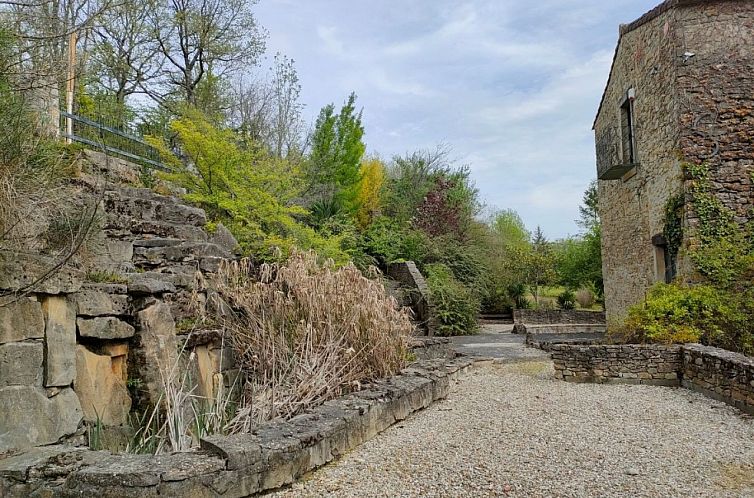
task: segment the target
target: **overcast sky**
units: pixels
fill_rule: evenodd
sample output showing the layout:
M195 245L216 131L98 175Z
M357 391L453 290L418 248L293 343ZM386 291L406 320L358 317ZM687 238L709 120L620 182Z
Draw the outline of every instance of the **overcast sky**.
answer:
M443 143L451 146L459 164L467 164L486 204L492 208L514 208L530 228L541 225L547 237L556 238L579 232L575 221L584 188L595 175L593 136L591 127L608 74L620 23L630 22L654 6L660 0L367 0L261 0L257 8L258 21L269 31L268 54L280 52L294 59L299 73L306 118L313 121L322 106L332 102L339 106L352 90L358 95L358 104L363 107L368 151L386 158Z

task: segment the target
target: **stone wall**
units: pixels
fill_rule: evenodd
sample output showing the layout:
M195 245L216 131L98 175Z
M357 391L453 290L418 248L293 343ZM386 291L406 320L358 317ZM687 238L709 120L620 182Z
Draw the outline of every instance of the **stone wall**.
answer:
M742 0L673 0L667 2L630 25L621 27L621 34L609 80L595 123L598 157L620 149L620 105L629 89L635 90L634 110L638 167L622 179L599 182L600 211L602 223L603 265L606 307L610 321L621 319L629 306L642 300L648 287L664 278L662 255L652 244L652 237L662 233L664 226L664 209L668 199L687 190L688 179L683 177L681 162L707 163L711 171L713 190L725 205L735 210L740 222L747 220L751 208L752 174L754 170L754 150L750 138L754 123L754 3ZM686 252L681 250L677 267L681 276L691 276L693 268ZM686 234L699 222L687 202L685 216ZM617 130L612 135L613 148L604 146L610 130ZM618 163L623 159L616 153Z
M183 344L191 360L192 378L197 380L197 394L212 397L216 384L232 374L232 355L219 335L192 330L193 306L202 306L207 297L195 278L196 272L210 273L216 271L221 261L235 257L236 241L221 227L213 233L205 232L205 212L147 189L125 187L116 183L136 178L137 167L91 152L82 158L79 184L82 203L100 204L101 214L82 253L52 272L59 262L41 254L0 251L0 335L0 455L42 445L64 442L74 445L86 445L85 424L101 424L106 430L125 431L132 408L146 408L156 403ZM103 168L111 168L111 176L101 176Z
M629 306L643 299L646 289L658 281L656 254L651 237L662 232L665 201L681 188L681 170L676 151L678 130L677 85L676 77L678 24L674 10L667 10L629 31L622 30L613 65L594 128L599 154L605 154L605 141L617 152L614 158L599 158L606 161L622 163L625 159L621 153L621 107L630 88L635 90L634 111L637 168L622 179L599 182L599 210L602 223L602 245L606 311L610 320L620 319Z
M514 324L535 325L560 324L605 324L605 313L582 310L530 310L520 309L514 311L513 315L514 319Z
M615 383L660 385L676 386L680 384L680 373L682 369L682 356L680 346L645 345L559 345L551 345L550 351L554 364L556 378L572 382Z
M0 496L15 497L41 496L62 497L96 496L104 498L144 498L162 496L212 497L246 497L289 484L306 473L335 459L397 422L447 396L451 379L470 368L472 361L467 359L441 359L415 363L395 377L379 381L360 391L326 403L288 421L274 421L259 426L250 434L208 437L201 440L201 449L194 452L163 455L115 455L58 445L34 450L28 453L0 461Z
M747 413L754 414L754 358L721 349L694 344L666 346L662 345L571 345L559 344L551 346L550 350L554 364L556 378L572 382L650 384L675 386L680 385L736 407Z
M433 336L436 329L433 322L431 300L429 289L426 281L414 262L410 261L406 262L398 262L389 264L387 270L387 275L392 279L398 282L406 288L412 290L411 305L417 319L420 323L421 327L425 329L428 336Z
M730 404L746 412L754 415L754 358L720 349L698 345L685 345L683 349L683 386L702 393L710 397Z

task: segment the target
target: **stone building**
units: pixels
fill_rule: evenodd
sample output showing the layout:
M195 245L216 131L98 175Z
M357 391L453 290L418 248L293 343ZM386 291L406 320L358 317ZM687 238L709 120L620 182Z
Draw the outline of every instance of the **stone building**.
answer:
M609 78L594 125L599 183L599 209L603 225L603 265L606 307L609 320L621 319L629 306L642 300L648 288L657 282L690 277L694 271L684 252L684 245L675 255L670 251L663 235L666 206L671 198L683 199L682 222L687 239L697 219L686 196L690 180L685 175L682 164L706 164L709 168L713 191L726 207L734 210L739 222L746 221L752 203L754 160L754 0L668 0L630 24L620 26L618 43Z

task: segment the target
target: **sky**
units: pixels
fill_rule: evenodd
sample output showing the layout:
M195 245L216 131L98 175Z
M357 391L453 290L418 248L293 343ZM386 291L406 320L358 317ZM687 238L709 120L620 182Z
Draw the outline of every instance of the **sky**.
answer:
M632 22L661 0L261 0L255 9L259 23L268 31L267 54L282 53L295 61L302 88L301 96L306 120L313 122L321 107L333 102L339 107L353 90L363 113L367 151L387 159L420 149L435 149L440 143L450 147L455 164L467 165L487 209L515 209L530 229L539 225L551 240L578 233L578 210L586 185L596 176L592 125L608 75L618 36L618 24Z

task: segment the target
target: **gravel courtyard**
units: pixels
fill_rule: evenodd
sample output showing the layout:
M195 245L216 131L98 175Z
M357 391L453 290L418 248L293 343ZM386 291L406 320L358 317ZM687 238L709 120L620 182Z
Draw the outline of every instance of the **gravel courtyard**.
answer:
M317 471L300 482L271 496L294 497L344 496L351 497L447 496L588 497L727 497L754 496L754 420L727 406L684 389L641 386L591 385L570 384L552 379L551 363L542 360L506 364L482 363L455 384L449 398L393 427L331 465Z

